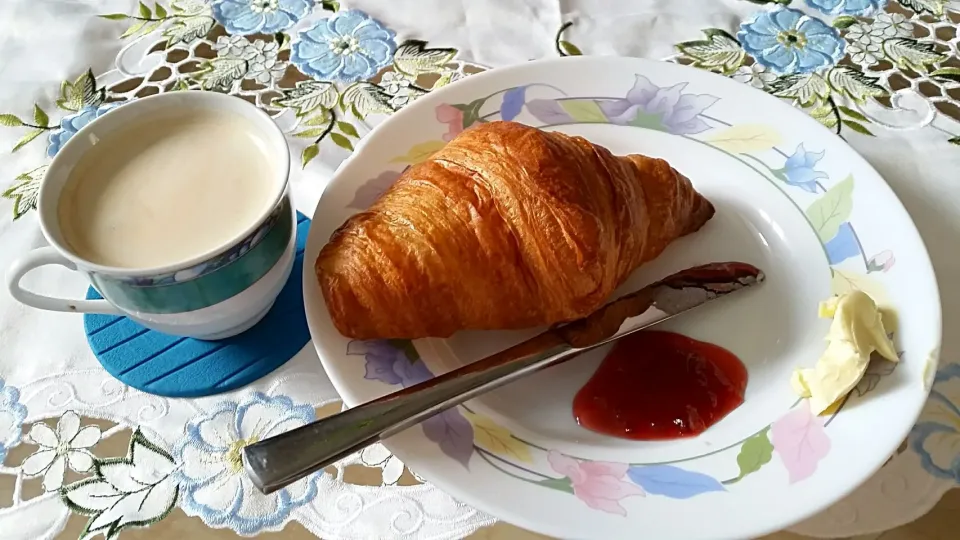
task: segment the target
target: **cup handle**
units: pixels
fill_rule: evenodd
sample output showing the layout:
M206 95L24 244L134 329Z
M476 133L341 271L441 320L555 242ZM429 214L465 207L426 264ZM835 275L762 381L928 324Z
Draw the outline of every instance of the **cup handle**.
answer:
M6 274L7 287L12 297L23 304L40 309L52 311L99 314L122 315L121 311L105 300L78 300L50 297L31 292L21 287L20 282L24 276L32 270L47 265L59 265L77 272L76 265L51 247L44 247L32 251L16 260Z

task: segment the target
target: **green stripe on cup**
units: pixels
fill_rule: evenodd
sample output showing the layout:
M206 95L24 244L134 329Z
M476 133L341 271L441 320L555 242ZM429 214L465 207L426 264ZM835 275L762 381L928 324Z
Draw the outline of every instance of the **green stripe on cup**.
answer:
M281 217L260 242L234 261L213 272L188 281L166 285L142 287L116 280L104 275L92 274L90 279L102 296L121 309L146 313L164 314L194 311L219 303L243 291L262 277L275 265L290 243L294 231L292 214L289 199L285 198Z

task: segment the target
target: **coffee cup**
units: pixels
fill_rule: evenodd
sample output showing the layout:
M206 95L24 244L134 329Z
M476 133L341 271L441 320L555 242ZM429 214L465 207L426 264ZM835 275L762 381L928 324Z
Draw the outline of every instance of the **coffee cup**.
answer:
M211 340L233 336L253 326L268 312L291 272L295 258L296 218L288 189L289 151L284 134L267 114L240 98L212 92L180 91L145 97L112 109L78 131L56 154L40 186L37 208L41 229L50 246L31 251L14 262L7 274L7 286L14 299L34 308L63 312L124 315L150 329L169 334ZM84 274L103 299L67 299L36 294L21 286L22 279L30 270L47 265L59 265Z

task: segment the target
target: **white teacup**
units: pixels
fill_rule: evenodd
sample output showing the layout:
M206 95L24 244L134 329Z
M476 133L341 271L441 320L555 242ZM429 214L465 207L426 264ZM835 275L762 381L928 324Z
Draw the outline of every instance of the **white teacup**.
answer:
M267 313L290 275L295 255L296 219L288 188L289 152L284 134L267 114L240 98L212 92L182 91L148 97L117 107L84 127L67 142L52 162L39 190L38 211L42 231L51 246L34 250L14 262L7 275L7 285L14 299L35 308L67 312L126 315L146 327L165 333L202 339L223 339L249 329ZM32 269L54 263L85 274L104 300L58 299L33 293L19 286L22 278ZM192 185L174 205L163 197L189 177ZM207 156L205 176L197 177L197 156ZM224 148L224 139L245 144L247 134L253 146ZM193 141L205 126L222 132ZM250 194L234 185L255 186ZM172 241L165 236L166 230L177 231ZM211 217L197 208L212 208ZM168 174L174 165L183 173ZM152 216L158 230L144 216ZM235 140L239 128L245 136ZM168 176L157 179L160 169ZM222 178L217 159L223 166Z

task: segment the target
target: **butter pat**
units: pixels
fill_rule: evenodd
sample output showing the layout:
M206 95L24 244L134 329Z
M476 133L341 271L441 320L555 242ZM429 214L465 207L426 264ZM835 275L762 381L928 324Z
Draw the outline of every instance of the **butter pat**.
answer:
M826 338L828 346L814 368L797 369L791 379L792 388L800 397L809 398L813 414L820 414L838 400L853 390L862 378L869 364L871 354L876 351L884 358L891 361L898 361L897 353L883 326L881 313L873 299L862 291L857 290L835 297L819 304L819 317L834 318Z

